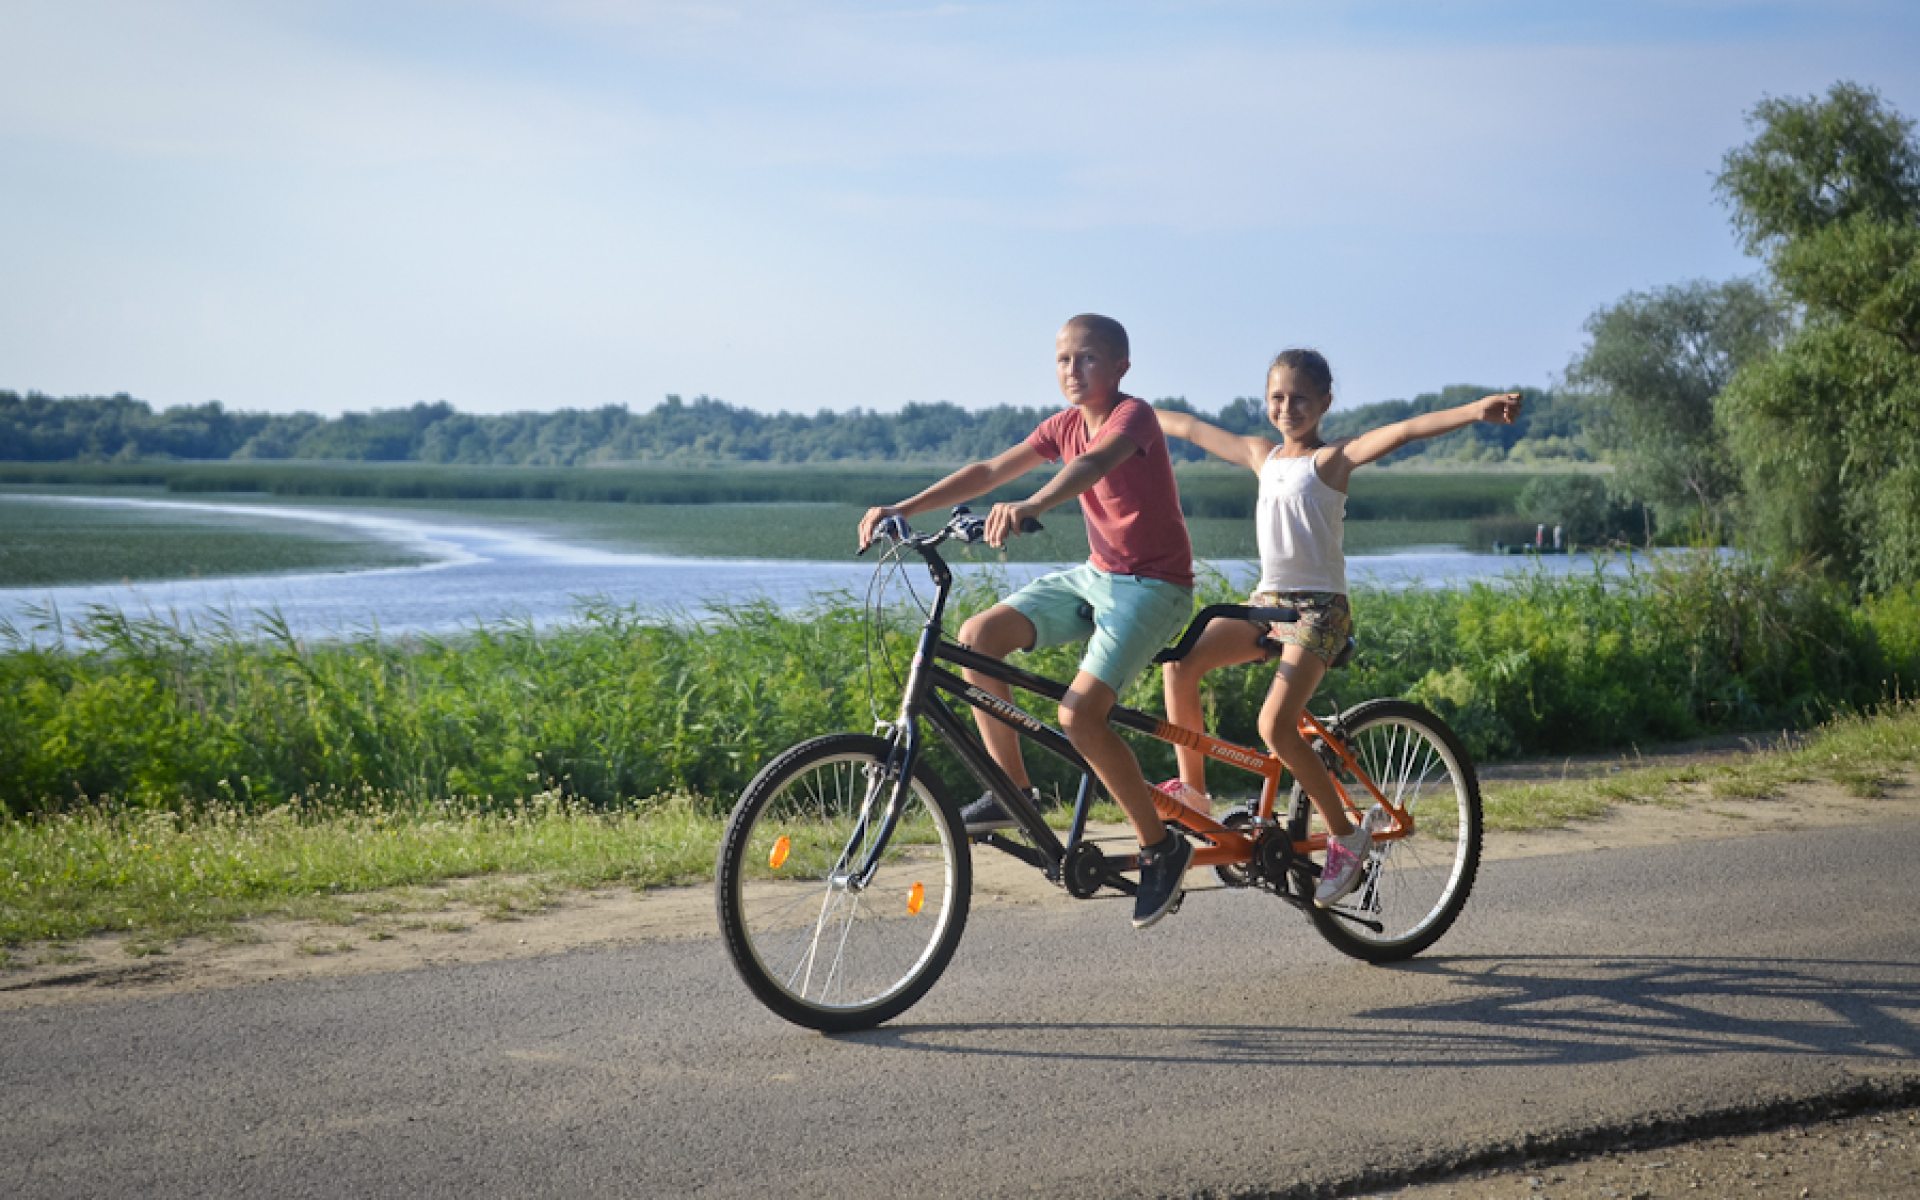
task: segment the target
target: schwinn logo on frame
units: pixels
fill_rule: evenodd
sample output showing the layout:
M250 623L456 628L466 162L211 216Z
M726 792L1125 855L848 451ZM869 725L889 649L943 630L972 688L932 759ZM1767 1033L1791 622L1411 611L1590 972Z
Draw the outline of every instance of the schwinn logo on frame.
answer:
M973 685L969 685L964 694L971 702L1017 723L1030 731L1039 732L1047 730L1047 726L1018 707Z

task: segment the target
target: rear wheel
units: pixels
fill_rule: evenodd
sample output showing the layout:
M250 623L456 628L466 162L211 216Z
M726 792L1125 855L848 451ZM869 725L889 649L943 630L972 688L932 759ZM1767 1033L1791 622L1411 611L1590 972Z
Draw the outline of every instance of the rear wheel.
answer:
M880 834L893 792L892 744L879 737L844 733L811 740L786 751L766 766L745 789L724 832L716 869L719 918L727 948L746 985L775 1013L798 1024L832 1033L873 1027L908 1009L935 983L958 944L967 917L971 882L969 846L957 816L925 768L916 769L903 793L900 816L870 872L861 871Z
M1472 764L1453 733L1437 716L1417 705L1399 700L1377 700L1359 704L1338 719L1348 749L1379 791L1411 815L1414 830L1403 838L1375 841L1361 884L1330 909L1308 908L1317 930L1341 952L1375 963L1399 961L1425 950L1444 934L1461 912L1475 880L1482 841L1481 798ZM1358 811L1349 814L1357 825L1374 803L1364 784L1338 762L1331 767ZM1312 804L1296 787L1291 825L1297 837L1304 835L1314 815ZM1310 897L1313 879L1302 880Z

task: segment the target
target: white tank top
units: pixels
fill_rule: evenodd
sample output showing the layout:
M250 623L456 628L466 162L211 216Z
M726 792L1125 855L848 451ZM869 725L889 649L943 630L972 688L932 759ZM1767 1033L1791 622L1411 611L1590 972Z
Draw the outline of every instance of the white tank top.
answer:
M1260 469L1256 516L1258 544L1262 571L1258 591L1315 591L1345 594L1348 590L1343 545L1346 495L1325 483L1314 468L1315 456L1282 457L1277 446Z

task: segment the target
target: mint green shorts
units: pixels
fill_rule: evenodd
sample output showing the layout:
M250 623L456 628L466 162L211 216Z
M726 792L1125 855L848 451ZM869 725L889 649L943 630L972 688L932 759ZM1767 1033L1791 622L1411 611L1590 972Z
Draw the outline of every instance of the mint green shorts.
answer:
M1106 573L1086 563L1036 578L1000 602L1027 617L1036 630L1035 649L1086 638L1089 644L1079 667L1120 693L1181 631L1192 613L1192 591L1164 580Z

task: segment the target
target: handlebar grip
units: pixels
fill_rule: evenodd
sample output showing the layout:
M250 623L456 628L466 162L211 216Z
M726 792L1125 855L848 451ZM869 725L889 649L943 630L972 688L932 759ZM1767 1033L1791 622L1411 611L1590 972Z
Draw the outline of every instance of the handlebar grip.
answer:
M953 510L952 526L959 540L967 544L974 544L983 538L986 518L973 514L967 505L958 505ZM1037 520L1030 517L1021 519L1018 532L1025 534L1041 532L1044 528Z
M904 541L911 536L911 530L904 518L896 515L885 518L876 525L867 544L857 550L856 557L863 556L873 543L882 537L895 541Z

